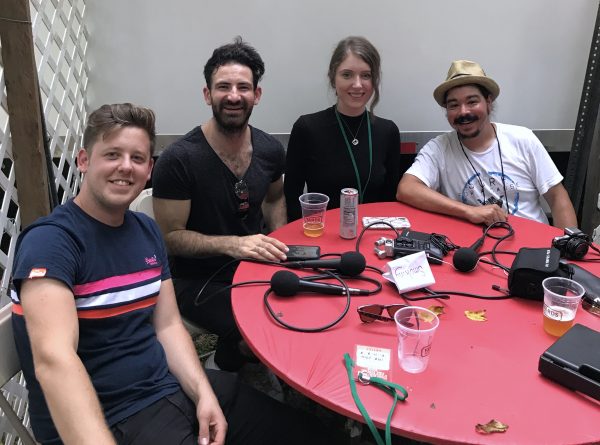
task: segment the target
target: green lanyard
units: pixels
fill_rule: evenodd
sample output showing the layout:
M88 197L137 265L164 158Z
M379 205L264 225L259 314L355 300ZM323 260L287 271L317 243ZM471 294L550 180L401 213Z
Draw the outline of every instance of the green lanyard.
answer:
M398 400L403 401L408 397L407 391L401 386L395 383L376 377L364 377L358 376L361 382L372 385L390 394L394 399L386 421L385 432L385 442L381 437L370 417L366 409L359 398L353 373L354 363L349 354L345 352L344 359L352 395L355 403L362 415L378 445L391 445L391 419L394 411L397 404Z
M338 111L336 106L333 106L340 130L342 134L347 147L347 149L353 165L358 185L359 199L359 203L363 203L364 199L364 194L369 183L372 169L372 140L371 125L369 113L365 108L365 112L367 115L368 143L369 149L369 173L363 189L358 169L354 155L344 128Z

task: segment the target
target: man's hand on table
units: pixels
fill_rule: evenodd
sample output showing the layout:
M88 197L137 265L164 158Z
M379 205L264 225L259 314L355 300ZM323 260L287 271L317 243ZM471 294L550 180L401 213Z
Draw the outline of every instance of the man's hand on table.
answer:
M472 223L477 224L484 224L488 226L496 222L503 222L507 220L507 214L502 208L495 204L491 204L483 206L472 206L468 209L466 219Z
M287 246L277 239L260 234L252 235L239 237L233 253L230 255L236 258L251 258L259 260L276 261L285 261L287 258L286 254L289 250Z

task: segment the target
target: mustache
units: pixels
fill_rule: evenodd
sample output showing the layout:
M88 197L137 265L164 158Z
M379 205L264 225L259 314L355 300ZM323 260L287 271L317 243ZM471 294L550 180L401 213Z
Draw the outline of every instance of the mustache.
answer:
M478 120L477 116L473 114L466 114L458 117L454 120L454 124L458 125L462 124L466 124L474 122Z
M228 102L223 102L220 104L220 108L223 109L227 107L240 107L244 109L247 109L247 103L243 101L232 102L226 101Z

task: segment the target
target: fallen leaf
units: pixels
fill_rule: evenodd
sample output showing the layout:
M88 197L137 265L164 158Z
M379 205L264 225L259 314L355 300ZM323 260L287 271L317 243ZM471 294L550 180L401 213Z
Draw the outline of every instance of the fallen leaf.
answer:
M444 314L444 306L434 305L431 306L427 308L438 316Z
M418 318L423 321L426 322L431 322L434 318L433 316L427 313L423 312L422 312L418 314ZM443 306L430 306L428 309L436 315L438 315L442 314L444 309Z
M468 319L475 321L487 321L486 315L486 311L484 308L483 310L475 311L465 311L465 314Z
M486 424L476 424L475 428L478 433L487 434L498 432L504 433L508 429L508 425L502 423L502 422L492 419Z
M425 322L431 322L434 318L434 316L428 313L422 312L421 312L417 314L418 319Z

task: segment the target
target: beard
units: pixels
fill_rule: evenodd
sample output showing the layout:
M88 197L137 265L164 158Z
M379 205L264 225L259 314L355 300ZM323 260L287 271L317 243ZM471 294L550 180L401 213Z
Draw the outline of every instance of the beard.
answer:
M480 135L481 131L480 129L476 129L474 132L470 133L463 133L457 130L457 133L459 137L463 140L466 139L475 138Z
M253 109L243 98L240 102L241 108L241 113L237 115L233 116L227 114L226 107L234 104L223 101L218 104L212 104L213 116L219 128L223 133L231 135L238 134L245 130Z

